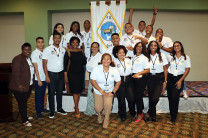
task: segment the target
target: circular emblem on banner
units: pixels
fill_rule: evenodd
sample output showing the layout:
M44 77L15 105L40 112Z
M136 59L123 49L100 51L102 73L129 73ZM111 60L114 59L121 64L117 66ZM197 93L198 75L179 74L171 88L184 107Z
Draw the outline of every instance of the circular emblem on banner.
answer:
M107 41L111 41L111 36L114 32L115 34L117 29L116 28L116 24L115 24L112 22L107 22L105 23L101 26L101 37Z

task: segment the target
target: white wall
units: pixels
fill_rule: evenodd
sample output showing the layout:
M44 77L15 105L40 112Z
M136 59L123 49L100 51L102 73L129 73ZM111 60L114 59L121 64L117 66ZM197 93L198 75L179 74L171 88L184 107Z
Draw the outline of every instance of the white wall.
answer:
M22 15L8 15L4 16L0 16L0 28L1 32L0 37L0 63L11 63L13 58L20 53L21 53L21 46L24 42L25 41L24 28L24 16Z
M186 80L193 81L208 81L208 63L207 59L206 54L208 50L208 43L205 41L208 37L207 33L208 31L208 13L195 13L175 12L159 12L154 26L154 35L157 28L162 28L164 31L164 35L172 38L173 41L179 40L183 43L185 50L186 54L190 56L192 65L190 73ZM81 30L83 30L83 23L86 19L90 20L90 12L70 12L66 13L56 13L52 14L52 27L58 22L64 23L65 29L65 34L68 33L70 26L71 22L76 20L80 22L81 26ZM152 12L135 11L133 15L133 25L137 28L139 20L145 20L148 26L151 22L152 16ZM127 11L125 19L125 23L127 22L129 14Z

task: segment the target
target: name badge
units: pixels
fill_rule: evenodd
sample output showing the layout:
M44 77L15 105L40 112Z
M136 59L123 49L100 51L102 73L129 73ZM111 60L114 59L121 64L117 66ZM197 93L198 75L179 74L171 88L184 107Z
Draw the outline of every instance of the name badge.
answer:
M104 84L104 91L108 92L109 90L109 84Z
M156 75L155 70L157 70L153 68L152 71L151 75L152 73L152 75Z

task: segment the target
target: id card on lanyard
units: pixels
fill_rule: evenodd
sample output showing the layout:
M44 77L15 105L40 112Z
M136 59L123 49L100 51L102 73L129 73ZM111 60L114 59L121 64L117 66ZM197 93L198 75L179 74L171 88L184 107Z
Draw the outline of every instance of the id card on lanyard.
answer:
M107 81L108 81L109 73L108 71L107 76L104 70L103 71L105 77L106 83L104 85L104 91L107 92L109 91L109 85Z
M156 69L154 67L157 57L156 55L155 61L154 59L154 63L151 58L150 58L153 65L153 68L151 69L152 71L152 75L156 75L155 71Z

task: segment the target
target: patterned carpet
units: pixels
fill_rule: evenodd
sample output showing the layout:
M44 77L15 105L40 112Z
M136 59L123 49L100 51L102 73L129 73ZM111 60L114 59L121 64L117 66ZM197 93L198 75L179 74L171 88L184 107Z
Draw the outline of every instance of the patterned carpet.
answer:
M21 122L20 117L18 118L16 122L4 123L0 123L0 137L7 137L11 138L18 137L49 137L53 138L58 137L82 137L86 138L97 137L102 137L106 138L111 137L125 138L132 137L161 137L165 138L172 137L193 137L208 138L208 114L188 113L179 113L178 120L175 125L170 125L166 123L169 119L169 114L157 114L158 120L156 123L150 122L145 123L143 120L140 124L136 124L131 120L128 114L128 118L125 122L121 122L117 115L118 114L112 114L110 124L107 129L103 129L101 124L98 125L96 115L92 116L87 116L82 113L80 119L76 119L73 113L68 113L68 116L63 116L55 113L55 119L49 119L47 114L43 119L37 119L35 115L34 100L34 93L30 97L28 105L28 114L35 117L32 123L33 127L24 127ZM13 97L13 111L18 111L16 101Z

